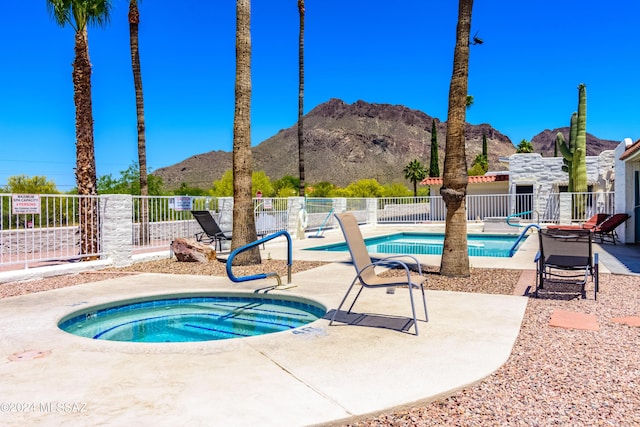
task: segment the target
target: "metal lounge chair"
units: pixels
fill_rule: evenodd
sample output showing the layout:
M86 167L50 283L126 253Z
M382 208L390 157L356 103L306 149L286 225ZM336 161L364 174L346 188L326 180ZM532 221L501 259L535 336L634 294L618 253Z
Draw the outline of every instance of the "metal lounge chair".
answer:
M361 286L347 313L350 313L357 299L364 288L374 288L408 286L412 312L415 335L418 335L418 327L413 293L413 289L418 287L421 291L425 314L425 322L428 318L424 286L425 278L422 274L420 263L415 257L408 255L397 255L386 257L376 262L372 262L356 219L354 215L349 213L342 213L335 216L341 228L351 256L353 264L356 270L356 275L339 305L333 314L329 326L333 323L337 314L345 302L349 294L358 281ZM395 277L379 277L375 271L375 266L396 267L403 267L407 276ZM418 275L413 275L405 262L401 261L402 258L407 258L416 264L418 269Z
M191 211L193 217L197 220L203 231L195 234L196 241L208 244L214 243L214 249L217 245L219 251L222 251L221 244L222 246L222 241L227 241L231 240L231 233L227 233L223 232L209 211Z
M593 234L590 230L539 229L539 251L536 256L537 270L536 288L533 296L538 296L538 290L550 286L556 286L561 287L569 285L580 285L582 299L586 298L585 286L590 275L594 283L594 299L597 299L597 294L599 290L598 277L598 254L593 252L592 238Z
M595 237L599 238L601 243L610 242L615 245L618 238L616 231L616 228L629 219L631 217L625 213L619 213L611 216L599 225L594 228Z

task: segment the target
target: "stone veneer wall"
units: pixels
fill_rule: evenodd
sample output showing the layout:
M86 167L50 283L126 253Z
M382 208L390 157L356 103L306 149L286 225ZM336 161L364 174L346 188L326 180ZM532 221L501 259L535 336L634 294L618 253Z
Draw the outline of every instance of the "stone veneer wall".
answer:
M532 185L534 190L534 209L541 213L545 212L548 198L551 193L558 193L559 186L568 185L568 176L567 172L562 171L563 161L562 157L543 157L537 153L529 153L525 154L515 154L509 157L510 193L515 194L515 187L519 185ZM587 156L587 183L593 186L593 191L613 191L614 173L614 150L603 151L599 156Z

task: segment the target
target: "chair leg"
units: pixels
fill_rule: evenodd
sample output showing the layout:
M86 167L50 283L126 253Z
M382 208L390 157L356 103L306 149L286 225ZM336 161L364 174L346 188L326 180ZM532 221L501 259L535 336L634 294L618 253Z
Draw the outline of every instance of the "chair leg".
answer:
M413 296L413 286L410 281L409 284L409 292L411 305L414 324L415 335L418 336L418 324L416 315L415 310L415 306Z
M357 279L357 276L356 278L352 283L345 294L339 305L335 311L334 312L330 320L329 325L332 325L338 312L339 312L342 306L346 300L352 289ZM349 313L350 311L352 309L349 309ZM355 304L355 299L354 302Z
M595 264L593 273L594 277L594 300L597 300L597 294L599 291L599 271L598 264Z
M427 309L426 298L424 288L425 287L421 284L420 286L421 290L424 308L425 316L425 321L427 322L429 321L428 316Z
M365 287L361 285L361 286L352 303L347 312L348 313L350 313L352 309L355 304L356 301L359 297L361 293L364 288Z

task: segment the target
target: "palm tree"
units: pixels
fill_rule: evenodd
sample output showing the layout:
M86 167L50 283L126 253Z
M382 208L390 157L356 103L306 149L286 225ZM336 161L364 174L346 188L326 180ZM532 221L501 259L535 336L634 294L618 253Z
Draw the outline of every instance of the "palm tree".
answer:
M528 141L524 138L518 145L516 148L516 153L533 153L534 151L533 145ZM555 154L558 154L554 151L554 157L558 157Z
M92 69L89 57L87 25L91 23L99 25L105 25L109 19L111 7L111 0L47 0L47 7L54 20L63 28L67 23L75 30L75 53L72 69L72 76L74 88L74 101L76 112L76 179L79 196L95 196L97 192L97 184L95 156L93 118L92 111L91 76ZM78 210L80 224L81 244L81 254L90 254L86 259L94 259L99 250L98 241L98 210L96 198L87 197L80 204Z
M304 0L298 0L299 20L299 81L298 112L298 143L299 165L299 193L300 197L304 197L305 193L304 153L303 128L303 114L304 92L304 27L305 7Z
M233 233L231 249L235 249L257 240L252 199L252 164L251 141L251 93L252 89L251 68L250 0L236 0L236 66L235 89L235 104L233 138L233 194L234 198L233 213ZM234 265L249 265L262 263L258 246L240 253L234 259Z
M404 169L405 178L413 183L414 198L417 198L417 183L423 180L427 176L427 172L423 165L416 159L413 159Z
M143 89L142 84L138 34L139 22L140 20L137 0L130 0L128 17L129 21L130 41L131 59L135 93L137 121L138 146L140 194L142 196L140 202L140 225L139 236L141 245L147 243L149 239L148 204L147 196L149 195L148 186L146 155L145 121L144 112Z
M440 274L447 276L469 277L470 273L467 243L467 228L465 202L468 179L466 161L464 129L466 118L468 79L469 49L471 20L473 0L459 0L458 20L456 34L456 44L454 50L453 72L450 85L443 181L441 193L447 209L443 254L441 259Z

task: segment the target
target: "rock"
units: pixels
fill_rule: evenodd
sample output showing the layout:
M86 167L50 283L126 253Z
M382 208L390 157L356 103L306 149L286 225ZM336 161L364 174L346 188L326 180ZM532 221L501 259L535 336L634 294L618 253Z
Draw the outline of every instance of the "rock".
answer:
M216 251L209 246L192 240L181 238L176 238L171 245L172 252L174 253L178 261L183 262L207 262L216 260Z

